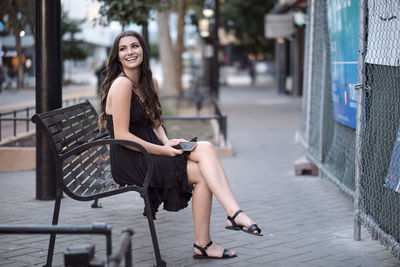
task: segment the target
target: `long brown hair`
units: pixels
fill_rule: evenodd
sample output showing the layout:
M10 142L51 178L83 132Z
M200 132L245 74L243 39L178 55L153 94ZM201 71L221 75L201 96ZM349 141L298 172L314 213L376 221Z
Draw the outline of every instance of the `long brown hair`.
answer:
M123 68L119 60L119 42L121 38L128 36L133 36L138 40L143 50L143 60L140 66L140 75L138 84L144 100L143 102L148 116L151 120L153 125L157 126L162 122L161 115L161 107L158 95L153 85L152 74L150 67L150 55L148 47L143 38L140 34L134 31L125 31L116 36L111 51L107 67L105 71L105 78L101 86L101 91L100 96L101 100L100 104L99 127L100 129L105 128L105 113L107 97L111 86L114 80L123 72Z

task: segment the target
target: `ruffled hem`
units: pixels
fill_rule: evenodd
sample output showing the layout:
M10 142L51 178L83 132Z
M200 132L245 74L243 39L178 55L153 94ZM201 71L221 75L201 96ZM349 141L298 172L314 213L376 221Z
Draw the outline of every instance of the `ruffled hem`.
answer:
M175 164L175 176L176 182L173 187L169 187L157 188L149 186L149 192L150 202L154 219L155 219L155 215L158 211L159 206L163 203L163 209L169 211L178 211L187 207L190 200L192 196L193 186L188 183L188 179L186 167L187 167L187 162L186 155L180 155L176 157ZM148 214L144 211L143 215L145 216Z

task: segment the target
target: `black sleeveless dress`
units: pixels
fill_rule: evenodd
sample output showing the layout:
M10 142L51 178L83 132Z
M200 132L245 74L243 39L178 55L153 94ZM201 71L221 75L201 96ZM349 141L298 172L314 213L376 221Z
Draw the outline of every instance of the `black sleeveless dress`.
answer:
M187 169L187 155L185 153L174 157L155 155L151 154L154 167L152 178L149 187L149 194L153 213L153 217L158 210L158 207L163 203L163 208L168 211L177 211L186 207L192 195L193 185L188 184ZM142 186L147 168L145 163L143 154L120 145L110 145L110 151L111 171L114 179L117 183L122 185L129 184L134 184ZM151 121L148 117L142 102L132 89L130 113L129 131L138 137L148 142L159 145L163 145L155 133L152 127ZM111 138L115 138L113 126L112 115L106 114L107 127Z

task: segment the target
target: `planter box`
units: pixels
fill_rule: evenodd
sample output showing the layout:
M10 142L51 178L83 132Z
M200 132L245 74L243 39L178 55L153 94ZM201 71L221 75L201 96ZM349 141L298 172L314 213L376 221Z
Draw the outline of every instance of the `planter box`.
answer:
M36 167L36 150L32 143L34 142L35 132L31 132L26 134L6 140L0 143L0 172L21 171L34 170Z
M34 170L36 167L36 149L33 147L9 147L3 146L5 147L0 147L0 172L21 171Z

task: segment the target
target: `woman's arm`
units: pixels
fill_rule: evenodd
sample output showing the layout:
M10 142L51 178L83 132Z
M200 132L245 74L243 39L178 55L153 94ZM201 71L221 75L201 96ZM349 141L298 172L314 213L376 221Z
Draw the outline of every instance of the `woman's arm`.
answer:
M164 145L168 143L169 140L163 127L161 123L160 123L159 127L155 128L154 131L156 134L158 138Z
M159 122L157 127L153 129L157 136L160 141L165 145L169 145L173 146L179 143L180 142L187 142L187 140L183 139L173 139L169 140L168 136L167 136L164 128L162 124ZM159 89L157 80L153 76L153 86L158 96L159 96Z
M114 133L116 139L129 140L140 144L151 154L173 156L183 153L181 151L173 148L172 146L177 144L169 142L162 146L151 143L144 140L129 132L130 110L132 91L132 87L131 83L127 78L123 77L119 77L112 84L109 92L109 96L108 100L111 100L111 106L113 119ZM137 150L129 146L128 148L135 150Z
M158 123L158 127L154 128L154 132L155 132L158 138L164 145L168 143L169 140L163 127L161 123L159 121ZM157 95L159 96L159 90L158 83L157 79L153 77L152 82L153 82L153 86Z

